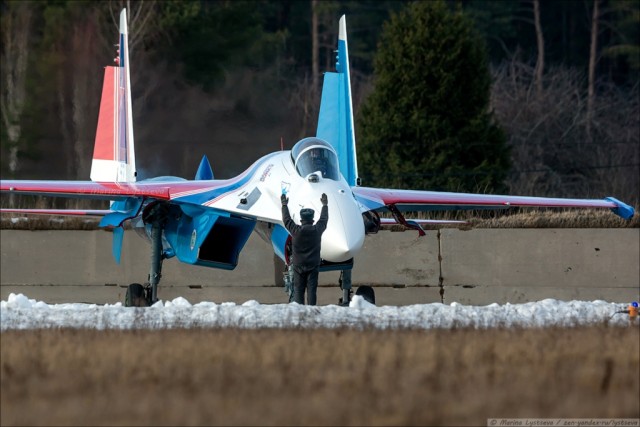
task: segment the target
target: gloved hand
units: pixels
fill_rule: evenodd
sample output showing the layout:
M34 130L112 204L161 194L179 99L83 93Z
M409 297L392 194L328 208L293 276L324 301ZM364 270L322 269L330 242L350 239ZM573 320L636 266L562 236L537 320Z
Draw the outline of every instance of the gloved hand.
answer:
M328 204L328 199L326 194L324 193L323 193L320 200L321 200L322 205L325 206Z
M281 202L283 206L287 206L288 202L288 198L287 198L286 194L282 194L281 197Z

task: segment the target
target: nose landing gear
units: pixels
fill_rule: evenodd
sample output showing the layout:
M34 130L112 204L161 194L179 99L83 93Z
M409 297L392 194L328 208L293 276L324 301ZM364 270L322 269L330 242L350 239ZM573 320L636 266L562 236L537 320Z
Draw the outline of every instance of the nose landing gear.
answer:
M338 304L341 306L349 306L352 295L351 270L342 270L340 275L339 282L340 289L343 291L343 296L339 300Z
M338 304L341 306L349 306L353 293L352 291L351 270L342 270L339 280L339 286L343 293L343 295L339 300ZM359 286L355 294L361 296L368 302L375 305L375 292L372 287L367 285L362 285L364 286Z

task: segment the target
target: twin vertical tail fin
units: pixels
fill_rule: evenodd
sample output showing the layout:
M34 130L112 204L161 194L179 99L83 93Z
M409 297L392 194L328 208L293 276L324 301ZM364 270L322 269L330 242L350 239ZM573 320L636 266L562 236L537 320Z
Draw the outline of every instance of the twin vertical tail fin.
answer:
M115 66L105 66L103 87L90 177L92 181L109 182L136 182L134 139L132 121L131 87L130 82L127 19L125 8L120 13L118 55L115 59ZM112 253L116 263L120 263L124 230L120 224L113 229ZM124 208L125 202L111 202L111 209ZM101 225L109 218L107 214L103 219Z
M131 91L129 66L128 35L126 9L120 13L118 55L115 59L116 65L105 67L104 81L90 177L92 181L112 182L136 182L136 175L133 128L132 123Z
M339 33L336 68L336 72L328 72L324 74L324 79L317 131L317 137L323 139L331 144L337 152L340 165L340 171L350 186L359 185L355 140L353 113L346 29L346 19L344 15L339 20Z

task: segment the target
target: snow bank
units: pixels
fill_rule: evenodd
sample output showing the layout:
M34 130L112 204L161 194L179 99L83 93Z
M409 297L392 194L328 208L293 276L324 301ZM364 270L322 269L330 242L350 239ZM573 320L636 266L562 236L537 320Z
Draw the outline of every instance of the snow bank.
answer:
M31 299L21 294L10 294L7 301L0 302L0 331L12 330L50 328L129 329L214 328L222 327L253 328L364 328L395 329L406 328L423 329L442 328L446 329L467 327L481 329L503 327L571 327L587 325L629 325L628 314L616 313L627 308L623 305L601 301L562 301L551 299L522 304L493 304L486 306L466 306L454 302L449 305L437 303L406 306L374 306L359 296L354 296L348 308L335 305L319 306L303 306L295 303L262 305L253 299L242 304L205 302L191 305L185 298L180 297L170 301L159 301L150 308L127 308L120 303L103 305L75 303L61 304L49 304Z

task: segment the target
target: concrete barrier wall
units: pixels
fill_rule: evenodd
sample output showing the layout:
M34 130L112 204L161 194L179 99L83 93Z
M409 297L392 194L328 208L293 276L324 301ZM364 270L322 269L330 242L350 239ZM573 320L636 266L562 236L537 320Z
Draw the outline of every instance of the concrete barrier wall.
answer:
M640 277L640 229L478 229L467 231L444 229L429 232L422 239L414 232L383 232L367 237L363 252L356 260L353 273L354 284L371 284L375 286L379 304L399 305L432 302L477 304L533 301L548 298L627 302L639 299ZM115 302L124 298L124 287L133 282L145 282L148 273L150 253L148 243L132 232L125 233L122 261L118 266L111 257L111 233L103 231L29 231L1 230L0 235L1 258L0 269L0 297L5 300L10 292L21 292L31 297L52 302L82 301L87 302ZM286 302L286 295L275 284L281 273L277 271L270 246L253 234L242 252L238 267L230 271L185 265L172 258L164 262L160 297L167 300L182 295L192 302L203 300L243 302L252 298L264 303ZM339 272L321 273L318 299L321 304L335 303L340 293L334 287L338 280Z
M446 290L445 294L449 300L478 304L488 304L495 301L523 302L551 298L566 300L587 300L602 299L612 301L627 302L638 299L640 283L640 229L520 229L498 230L477 229L464 232L446 229L441 232L441 244L443 257L442 270Z

